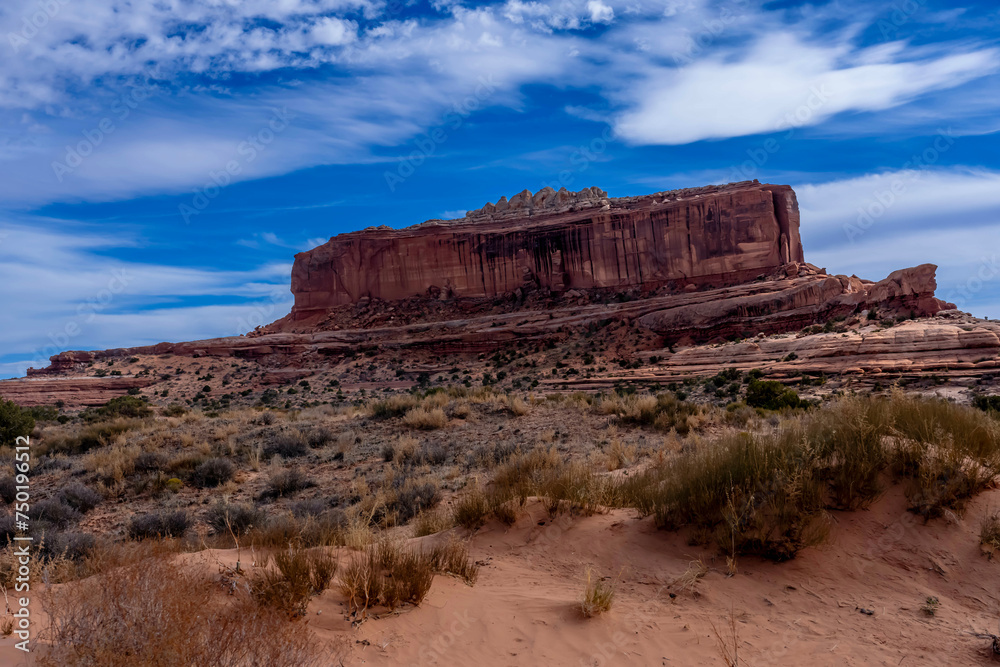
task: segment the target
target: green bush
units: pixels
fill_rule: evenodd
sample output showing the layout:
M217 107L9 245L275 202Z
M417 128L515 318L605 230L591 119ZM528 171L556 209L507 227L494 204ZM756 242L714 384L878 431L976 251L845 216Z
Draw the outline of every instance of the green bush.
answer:
M768 381L755 379L749 381L745 402L751 407L769 410L780 410L786 408L802 408L810 406L808 401L803 401L794 390L787 388L778 381Z
M1000 395L978 395L973 398L973 406L983 411L992 411L1000 413Z
M22 408L12 401L8 401L0 398L0 445L14 446L17 437L26 437L30 435L35 426L35 420L27 409Z
M118 418L144 418L152 415L152 410L146 401L142 398L127 395L114 398L99 408L86 410L80 415L89 422L108 420Z

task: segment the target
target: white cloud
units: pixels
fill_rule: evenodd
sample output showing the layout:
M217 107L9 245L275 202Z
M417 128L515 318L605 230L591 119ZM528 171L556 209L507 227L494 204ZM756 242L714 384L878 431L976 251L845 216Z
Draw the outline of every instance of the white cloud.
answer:
M635 144L684 144L700 140L768 133L815 124L844 111L875 111L897 106L927 92L953 87L995 71L1000 67L1000 52L990 48L915 61L899 61L900 49L875 49L852 56L848 43L825 46L809 42L803 35L786 32L761 36L747 52L729 51L706 57L682 68L653 67L619 95L630 108L617 117L616 130L621 137Z
M807 260L837 273L853 273L869 279L880 279L893 270L926 262L938 264L938 296L980 316L1000 317L996 295L1000 290L1000 248L995 241L1000 238L1000 172L981 170L916 169L892 171L824 183L795 185L801 210L803 243Z
M48 221L46 230L10 223L1 226L5 236L0 244L0 281L5 285L0 301L6 324L0 331L0 347L6 356L19 355L37 362L65 349L107 348L239 334L284 316L290 307L289 277L292 264L285 262L266 264L246 271L230 271L113 260L105 255L111 249L142 245L142 239L124 237L119 233L99 233L88 227ZM191 306L186 301L192 298L217 300L217 305ZM72 278L66 276L71 266Z
M312 35L319 44L330 46L337 46L347 44L356 40L357 34L357 23L329 17L324 17L317 22L311 29Z
M613 22L615 16L613 8L605 4L599 0L590 0L587 4L587 8L590 13L590 21L595 24L609 24Z
M696 0L665 4L659 0L515 0L473 9L453 2L440 5L438 17L400 21L388 16L370 23L385 3L362 0L299 0L196 3L179 0L125 7L124 1L73 0L0 69L0 158L6 177L0 180L0 199L12 204L113 199L201 190L233 159L240 164L236 181L283 174L317 165L371 162L379 149L405 145L471 99L474 106L463 118L489 107L523 108L522 88L529 84L595 91L605 98L593 108L568 107L576 116L613 123L619 137L636 144L674 144L772 131L790 116L796 126L817 124L844 112L898 108L917 97L997 70L998 52L973 45L922 47L893 43L867 49L856 48L852 32L825 36L819 8L804 9L792 19L745 4ZM275 109L288 109L292 121L252 162L238 154L240 144L262 129ZM103 118L115 126L77 169L57 174L69 151L96 135ZM0 9L0 23L16 28L30 3ZM263 74L275 70L282 74L239 86L229 83L233 73ZM964 101L952 101L936 115L965 113ZM993 119L979 106L977 117Z

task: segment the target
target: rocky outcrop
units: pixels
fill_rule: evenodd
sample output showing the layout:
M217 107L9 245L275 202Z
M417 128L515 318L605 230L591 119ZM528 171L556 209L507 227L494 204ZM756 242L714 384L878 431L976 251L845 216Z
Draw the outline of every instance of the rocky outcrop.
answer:
M791 262L803 262L797 202L790 187L749 182L659 193L642 197L610 199L596 187L576 193L546 189L532 196L528 191L470 213L465 218L449 221L432 221L404 229L377 228L339 235L322 246L296 256L292 274L293 321L323 316L328 310L372 299L392 301L415 297L439 299L490 299L504 294L540 290L562 293L571 290L669 289L679 291L687 287L735 285L764 276Z
M229 379L216 393L233 398L318 376L329 392L345 374L355 376L355 388L375 389L406 386L406 372L455 374L457 367L487 373L490 356L499 351L543 352L565 346L560 358L579 356L581 347L616 355L574 377L551 370L537 379L546 389L608 389L621 382L664 382L717 372L720 367L761 368L776 376L823 373L870 377L931 372L965 378L1000 366L1000 325L969 317L935 298L935 265L929 264L896 271L880 282L827 272L803 260L798 209L792 188L753 181L614 199L601 190L524 192L450 221L432 221L401 230L380 228L345 234L296 258L291 280L296 303L290 316L243 336L90 352L65 352L52 357L49 368L28 370L28 379L0 382L0 394L25 403L97 404L134 389L193 399L176 391L179 377L203 378L204 367L243 369L243 380ZM92 375L120 359L127 377L99 378ZM647 358L650 367L636 370L636 358ZM600 348L585 339L603 335Z
M643 326L673 340L687 338L704 341L713 338L775 333L797 329L816 322L823 322L854 313L881 311L884 316L929 316L952 306L934 298L936 266L929 264L894 272L884 280L874 283L843 275L831 276L820 274L812 267L792 264L785 268L787 280L768 283L771 289L753 294L740 294L703 303L681 304L645 315L639 320Z
M157 383L157 378L116 377L59 377L60 373L51 371L45 374L50 377L41 377L0 381L0 397L25 406L44 405L52 405L60 402L73 407L102 405L113 398L127 393L131 389L141 389ZM79 372L76 367L58 356L52 359L58 368Z

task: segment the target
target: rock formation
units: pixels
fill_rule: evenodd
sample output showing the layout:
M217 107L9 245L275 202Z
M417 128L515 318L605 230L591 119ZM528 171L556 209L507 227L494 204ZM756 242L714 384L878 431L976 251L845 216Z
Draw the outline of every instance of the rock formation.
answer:
M798 211L794 193L789 187L751 182L659 193L642 197L610 199L597 187L575 193L547 188L533 195L526 191L452 221L431 221L401 230L379 228L339 235L318 248L297 255L292 272L293 320L302 320L324 314L327 310L369 299L392 301L413 297L483 299L523 290L651 289L734 285L767 275L789 262L803 262Z
M559 359L580 355L581 343L612 356L576 376L541 372L535 383L546 389L608 389L620 383L664 383L717 372L720 367L759 368L779 378L818 373L858 377L877 385L879 378L925 378L925 373L968 384L1000 365L1000 325L967 316L935 298L935 265L898 270L879 282L828 273L804 260L799 234L799 213L792 188L755 181L614 199L601 190L524 192L450 221L432 221L404 229L375 228L334 237L329 243L296 256L292 278L295 306L287 317L244 336L91 352L64 352L53 357L48 369L29 369L27 379L0 382L0 395L25 403L98 404L130 390L178 396L178 377L199 377L204 365L242 370L244 380L225 381L226 392L251 398L270 385L283 385L309 378L318 385L376 389L412 385L416 373L454 375L456 367L485 373L496 352L561 350ZM96 370L119 361L125 377L94 377ZM627 370L616 369L611 360L629 360ZM601 348L594 347L592 336L603 336ZM365 354L365 365L352 361Z

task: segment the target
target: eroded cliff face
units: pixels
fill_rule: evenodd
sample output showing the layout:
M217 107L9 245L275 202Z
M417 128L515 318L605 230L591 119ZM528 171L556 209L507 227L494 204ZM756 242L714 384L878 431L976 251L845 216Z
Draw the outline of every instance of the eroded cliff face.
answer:
M385 227L339 235L320 247L296 256L291 279L295 302L291 318L300 320L367 299L392 301L425 295L432 298L490 298L520 290L542 289L561 293L568 290L641 288L736 285L767 274L790 262L803 262L797 202L791 187L750 182L666 192L640 197L613 199L595 187L578 193L546 189L532 195L527 191L469 213L465 218L449 221L436 220L396 231Z

